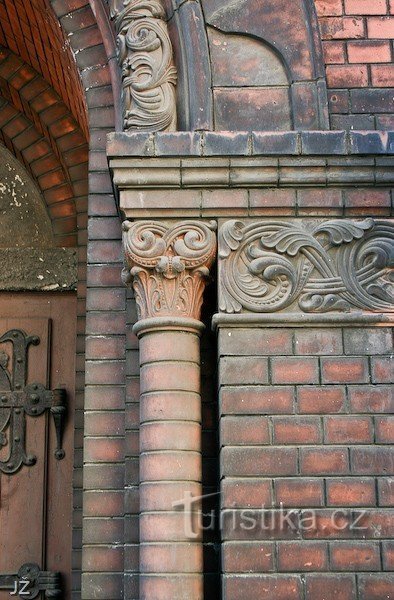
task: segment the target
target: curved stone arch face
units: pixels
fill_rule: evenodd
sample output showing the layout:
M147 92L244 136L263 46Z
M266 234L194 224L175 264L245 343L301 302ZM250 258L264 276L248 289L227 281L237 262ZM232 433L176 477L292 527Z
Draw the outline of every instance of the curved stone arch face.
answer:
M214 111L214 125L216 130L228 130L234 124L239 130L249 130L251 123L258 124L258 130L293 130L293 123L291 107L291 92L290 87L291 75L277 50L266 43L249 35L225 33L208 25L207 29L211 61Z
M54 245L54 238L50 218L47 212L44 200L32 179L21 164L7 148L0 144L0 211L2 225L0 229L0 248L14 248L49 247Z
M245 130L328 129L327 97L324 64L315 6L313 0L264 0L201 0L197 2L176 3L175 10L165 1L169 30L173 44L178 74L178 129L183 130ZM288 76L288 92L281 86L261 85L261 94L257 92L256 86L248 82L234 87L236 91L223 93L215 78L218 66L211 40L213 28L224 36L243 36L262 48L271 49L272 71L277 69L278 62L283 64ZM256 70L252 64L249 74L249 82L253 80ZM241 92L242 97L238 105L233 100ZM253 105L245 113L245 106L254 104L257 109L253 113ZM239 109L241 116L238 121L234 116ZM244 62L244 73L248 72L249 65ZM270 118L262 119L263 114L274 115ZM265 55L262 59L262 66L267 63ZM227 77L232 78L230 70Z

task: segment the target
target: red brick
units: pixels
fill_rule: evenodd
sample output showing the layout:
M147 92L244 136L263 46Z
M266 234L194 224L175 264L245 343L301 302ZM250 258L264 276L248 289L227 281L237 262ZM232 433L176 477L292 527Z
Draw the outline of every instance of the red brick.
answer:
M223 563L223 569L225 573L262 573L269 572L274 570L274 561L275 551L274 544L270 543L262 543L258 542L250 543L241 542L237 543L224 543L222 547Z
M353 412L360 413L390 413L394 412L394 396L392 388L388 386L377 385L375 386L349 386L349 395L350 407Z
M394 417L376 417L375 422L376 442L383 444L390 444L394 443Z
M316 358L297 358L291 357L279 358L271 358L272 382L276 384L295 383L295 384L310 383L318 383L318 363Z
M97 573L84 573L82 576L83 588L88 596L92 597L98 588L106 598L122 598L124 591L124 577L123 573L111 573L107 572L103 573Z
M121 288L116 289L89 289L87 297L87 310L112 310L116 311L125 309L125 290Z
M391 200L389 190L372 189L368 190L359 188L357 189L353 189L345 190L344 195L346 207L370 207L368 208L389 207L391 204Z
M390 39L394 38L394 17L372 17L367 20L368 38L385 39Z
M391 61L391 52L390 43L387 41L362 41L358 42L348 42L347 47L349 63L382 63Z
M345 114L349 112L349 90L336 90L332 92L330 90L328 94L328 99L330 112L336 114L340 114L344 113Z
M269 480L255 479L224 479L222 482L222 504L223 508L260 508L271 506L272 502L271 482Z
M330 548L331 566L333 570L342 571L380 571L380 549L378 543L368 542L342 542L340 543L331 543Z
M303 448L300 451L300 465L301 473L308 475L316 475L345 474L349 471L347 450L338 448L332 449L325 448L319 449L315 448L311 449Z
M359 580L359 600L388 600L392 598L394 586L394 574L366 574L364 575L360 575Z
M394 66L390 65L371 65L372 85L375 87L390 87L394 86Z
M120 412L111 412L107 410L105 411L95 412L91 411L87 411L85 417L85 436L111 436L124 435L124 415Z
M281 387L269 386L257 386L249 387L246 386L238 388L227 387L222 389L220 393L221 403L221 410L223 414L288 414L293 412L294 391L292 387L285 386Z
M345 61L345 47L343 42L329 41L323 42L323 47L325 64L343 64Z
M382 551L383 569L387 571L394 571L394 541L386 541L382 543Z
M123 568L123 547L111 545L107 547L103 546L86 546L83 557L83 571L121 571Z
M326 189L328 188L320 189L312 188L310 189L301 189L297 190L297 202L299 207L306 208L321 208L323 207L338 208L342 207L342 191L337 189ZM312 331L318 334L318 330L309 330L312 334Z
M122 262L122 246L121 242L111 241L93 241L89 243L88 254L89 262L96 263Z
M258 356L292 354L292 331L288 329L246 328L228 329L222 328L219 334L219 344L220 350L223 355L251 355Z
M101 360L97 361L86 361L86 384L117 384L122 385L125 381L125 365L124 361L108 361Z
M355 474L368 475L391 475L394 471L394 448L378 447L373 448L369 447L363 448L351 448L351 454L352 470Z
M330 88L347 88L364 87L368 85L368 70L366 66L354 66L346 65L336 66L330 65L326 67L327 83Z
M123 495L124 481L124 465L120 464L86 464L84 467L84 483L85 489L107 490L114 489L121 489Z
M303 535L305 539L329 539L333 540L344 539L352 539L356 537L354 532L351 528L355 520L355 512L348 509L336 509L319 509L314 512L314 518L313 522L309 521L312 526L304 528ZM301 516L305 521L308 526L308 515L310 518L310 510L306 510L305 513L301 513Z
M220 427L220 439L222 445L251 445L268 444L270 441L268 417L258 416L241 416L237 415L236 417L226 416L221 418Z
M301 592L302 586L300 578L296 576L277 576L251 575L247 577L225 576L223 584L224 597L228 600L235 600L256 598L260 598L264 597L268 600L299 600L301 597Z
M363 538L370 539L375 539L377 536L377 532L379 532L379 538L389 538L391 539L394 528L394 514L393 510L385 509L370 509L367 511L360 510L353 513L353 521L356 514L357 516L357 526L359 529Z
M394 478L378 478L378 488L379 506L387 506L391 507L394 506Z
M374 506L376 502L375 482L374 479L361 479L343 478L341 479L327 479L326 483L327 493L327 502L329 506Z
M318 507L324 505L324 492L323 481L318 479L310 479L304 478L288 479L284 478L275 480L275 497L277 506L283 505L285 507Z
M124 512L124 495L123 490L115 491L111 491L107 490L93 491L85 491L83 503L83 514L87 517L110 517L123 516Z
M364 37L364 20L361 18L346 17L342 18L338 17L326 17L319 20L323 40L338 39L355 39Z
M382 358L377 358L373 357L371 360L372 372L372 383L393 383L394 377L394 362L392 357Z
M345 0L345 13L348 15L385 15L387 12L387 7L386 0Z
M318 16L338 16L343 14L342 0L315 0L315 5Z
M98 462L122 462L124 455L124 441L120 438L110 438L108 437L104 438L85 438L84 457L85 462L89 462L93 463Z
M305 387L298 387L298 408L300 413L310 413L315 414L336 413L340 412L344 409L345 397L345 388L341 386L310 387L309 385Z
M354 576L350 575L306 575L306 600L355 600L356 596L356 588Z
M273 426L274 444L316 444L322 441L322 435L320 426L320 422L318 418L298 417L288 417L284 418L277 418L273 419Z
M326 571L328 566L327 546L326 542L278 542L278 570L283 572Z
M249 190L250 206L253 209L275 207L291 207L295 206L296 191L292 189L253 189Z
M366 383L369 381L368 366L367 359L362 357L358 358L352 358L344 357L342 358L322 358L322 381L325 383Z
M234 357L226 356L221 359L220 366L220 383L223 385L244 385L250 384L252 385L268 383L268 362L267 358L250 356L252 357Z
M249 447L251 448L224 447L221 452L221 458L222 472L228 477L283 475L295 475L297 472L297 454L296 449Z
M348 417L329 417L325 418L324 426L325 438L325 443L334 444L373 443L373 439L374 435L372 419L369 417L364 417L350 416Z
M92 386L88 385L85 389L85 404L84 408L87 410L124 410L125 398L124 390L122 387L110 386ZM111 338L105 337L101 339L105 341ZM90 340L96 339L87 337L90 346ZM122 340L121 335L118 339Z
M301 329L295 331L294 337L295 341L295 353L299 355L315 355L320 354L324 355L335 354L342 354L343 350L342 339L342 333L340 329L331 330Z

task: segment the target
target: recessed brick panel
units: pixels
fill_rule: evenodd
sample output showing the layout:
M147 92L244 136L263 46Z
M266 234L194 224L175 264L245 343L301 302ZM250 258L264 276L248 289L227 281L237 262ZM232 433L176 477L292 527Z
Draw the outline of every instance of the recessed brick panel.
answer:
M220 412L222 416L221 443L230 444L221 450L222 510L226 510L225 547L230 548L242 539L246 554L239 570L234 561L226 563L224 598L247 597L261 589L260 570L264 561L266 573L296 576L302 572L305 579L305 598L300 590L283 592L287 598L318 600L339 598L353 600L375 594L371 578L379 590L388 588L386 576L377 573L392 566L392 548L387 540L392 522L389 508L394 501L392 438L393 434L392 417L394 399L389 380L392 367L390 356L392 345L391 330L384 327L357 327L293 328L278 330L278 339L287 340L281 356L275 352L275 329L221 329L219 337L219 352L226 370L229 356L239 348L242 353L237 358L238 385L235 374L231 373L231 385L220 382ZM264 507L265 513L274 514L272 530L246 529L230 528L231 507L255 511ZM254 369L247 369L252 359L268 361L268 385L244 384L246 371L253 377ZM276 547L264 559L250 549L260 547L263 537L276 540ZM288 516L295 529L280 530L276 511ZM309 529L298 531L312 514L316 520ZM274 600L278 597L265 586L264 593ZM266 337L272 342L267 350L263 343Z

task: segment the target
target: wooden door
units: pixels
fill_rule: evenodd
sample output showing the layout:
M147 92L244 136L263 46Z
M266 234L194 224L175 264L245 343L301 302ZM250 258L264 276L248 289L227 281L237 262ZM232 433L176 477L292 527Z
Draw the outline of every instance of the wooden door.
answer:
M0 342L0 457L3 467L0 477L0 575L17 573L22 565L29 563L37 563L42 571L61 572L62 594L57 597L68 600L71 596L70 587L72 535L71 519L72 507L73 428L76 319L76 297L72 294L18 294L0 293ZM65 454L63 459L55 456L57 445L56 430L50 409L37 416L25 414L24 409L14 408L23 396L12 396L13 409L2 392L8 385L11 391L19 380L19 391L32 390L32 384L38 384L49 390L60 388L66 389L66 414L62 444ZM10 456L12 445L14 450L24 445L26 450L25 463L12 475L3 472L14 469L18 460L18 452ZM20 384L23 365L22 344L17 345L18 337L25 339L27 363L25 382ZM0 600L10 600L10 590L0 590ZM21 426L22 420L25 424L25 435ZM37 597L45 598L42 591Z

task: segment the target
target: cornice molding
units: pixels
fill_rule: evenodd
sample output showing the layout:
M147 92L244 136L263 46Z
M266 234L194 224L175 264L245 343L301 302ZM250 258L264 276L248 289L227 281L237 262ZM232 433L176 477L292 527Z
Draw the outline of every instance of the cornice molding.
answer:
M139 221L132 223L126 220L123 225L123 242L126 266L123 272L123 282L134 287L139 319L145 319L163 317L177 317L199 319L203 294L209 275L209 270L216 256L216 222L185 221L168 224L158 221Z

